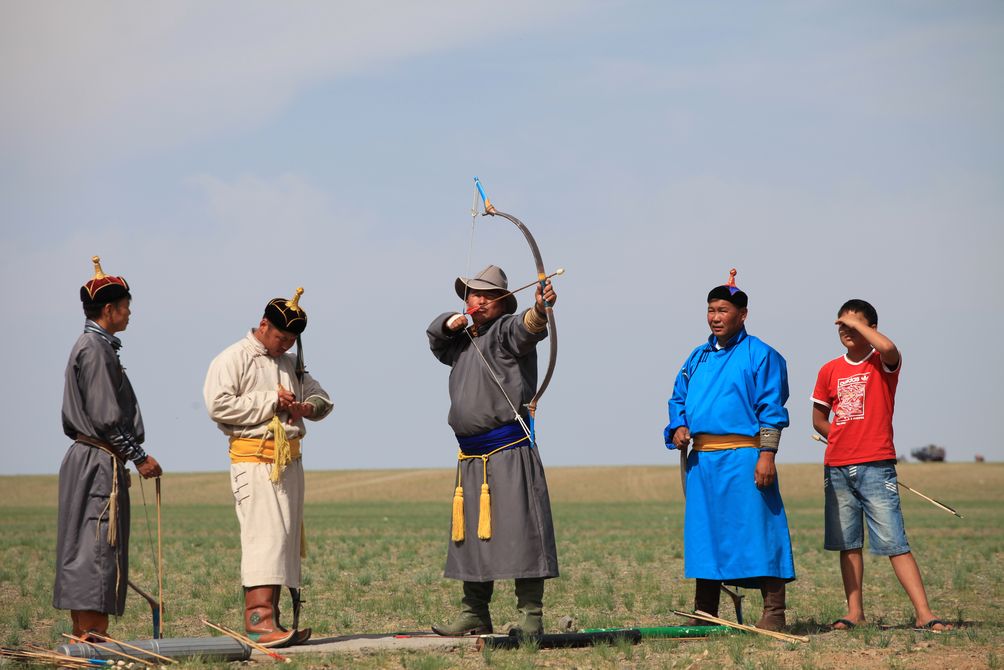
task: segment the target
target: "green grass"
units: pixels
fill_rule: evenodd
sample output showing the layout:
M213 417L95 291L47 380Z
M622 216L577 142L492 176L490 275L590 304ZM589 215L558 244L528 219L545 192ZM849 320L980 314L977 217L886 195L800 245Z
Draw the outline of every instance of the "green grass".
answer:
M912 610L886 559L865 554L865 601L869 624L848 632L823 632L823 626L844 613L837 555L822 550L821 474L817 466L782 466L781 475L799 579L789 587L789 620L793 632L813 637L810 644L789 644L748 636L699 641L647 640L638 646L623 645L576 650L401 652L296 657L297 667L427 668L658 667L822 668L835 666L873 668L1002 667L1004 597L1004 466L932 466L901 467L902 479L963 511L962 521L918 500L904 498L907 529L936 614L965 624L959 632L941 636L911 631ZM448 533L451 472L446 470L387 473L309 473L306 518L309 554L305 562L305 622L321 636L423 629L452 617L459 603L460 585L441 577ZM682 512L676 468L559 468L549 472L562 577L548 582L545 594L545 624L553 630L560 616L573 615L580 627L651 626L679 623L670 610L690 608L694 582L683 578ZM237 523L229 500L210 487L226 490L226 475L169 475L164 481L165 631L171 637L207 635L200 617L240 628L242 612ZM69 629L69 616L51 607L55 530L55 478L0 477L0 639L5 645L58 644ZM156 592L156 577L139 490L134 481L131 578L150 592ZM130 592L126 615L112 622L112 634L125 639L150 637L150 609ZM496 627L517 619L512 581L498 583L492 611ZM746 618L756 620L760 594L746 590ZM723 599L722 614L732 619L732 605ZM283 611L289 613L288 593L283 595Z

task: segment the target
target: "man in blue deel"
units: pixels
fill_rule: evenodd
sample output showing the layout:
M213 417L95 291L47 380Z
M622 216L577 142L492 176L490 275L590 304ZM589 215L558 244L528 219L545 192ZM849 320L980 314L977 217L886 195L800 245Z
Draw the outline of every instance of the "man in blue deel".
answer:
M733 268L728 284L713 288L708 295L707 320L712 333L707 342L693 350L678 373L669 405L670 422L663 434L667 448L685 451L693 440L693 449L686 461L685 560L685 576L696 578L695 609L717 615L721 583L762 590L764 611L756 627L777 631L785 625L785 585L795 577L787 520L776 477L775 459L781 430L790 424L784 405L789 395L785 360L777 351L744 330L749 296L735 286Z

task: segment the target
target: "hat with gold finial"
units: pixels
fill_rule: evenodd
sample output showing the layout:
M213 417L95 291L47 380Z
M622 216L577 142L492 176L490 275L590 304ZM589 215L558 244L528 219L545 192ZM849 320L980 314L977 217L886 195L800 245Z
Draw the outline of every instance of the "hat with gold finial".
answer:
M307 324L307 314L299 305L299 300L304 291L303 287L298 287L292 299L280 298L274 298L267 303L263 316L272 324L281 330L299 335L304 332Z
M114 302L122 298L131 298L130 289L125 277L106 275L102 269L99 256L93 256L91 260L94 265L94 276L80 288L80 299L84 305L102 305Z
M709 293L707 299L709 303L716 300L724 300L729 302L742 309L747 307L748 303L748 295L737 287L735 283L736 269L732 268L729 273L729 278L726 284L713 288Z

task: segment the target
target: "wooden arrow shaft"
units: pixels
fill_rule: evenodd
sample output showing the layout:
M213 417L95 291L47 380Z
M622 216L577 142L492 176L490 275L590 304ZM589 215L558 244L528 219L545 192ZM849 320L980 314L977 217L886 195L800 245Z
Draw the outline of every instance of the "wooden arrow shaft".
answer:
M524 290L532 286L539 284L540 280L536 280L511 291L505 293L484 303L480 306L467 308L466 312L464 313L471 314L481 309L486 306L503 299L509 296ZM559 268L556 272L552 273L544 278L545 280L564 273L564 268Z
M897 478L898 485L931 503L937 507L946 511L960 518L964 518L965 517L947 505L936 500L905 484ZM828 444L828 440L825 438L817 434L813 434L812 437L815 440L824 444Z

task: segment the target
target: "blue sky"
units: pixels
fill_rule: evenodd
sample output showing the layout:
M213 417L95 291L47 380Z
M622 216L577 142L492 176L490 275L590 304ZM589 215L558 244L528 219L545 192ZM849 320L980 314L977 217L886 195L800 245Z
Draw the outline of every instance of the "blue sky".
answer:
M782 462L821 462L821 449L809 438L809 396L819 365L841 353L832 322L837 308L849 296L870 299L905 357L894 425L900 453L933 442L947 447L949 460L1004 459L1004 446L986 438L985 420L997 410L1000 349L982 344L1004 328L996 263L1004 244L1004 77L1004 9L995 2L561 3L54 3L8 2L0 6L0 190L2 277L18 318L0 335L11 381L0 392L8 425L29 427L31 443L5 442L4 474L55 472L67 445L59 424L63 367L83 322L76 290L90 275L90 255L102 255L106 271L126 276L134 290L133 317L122 354L147 419L148 448L169 471L218 470L227 467L225 442L205 415L200 388L210 359L257 322L265 301L302 285L311 323L304 340L308 366L336 401L333 416L311 427L304 454L307 468L450 467L456 445L446 424L448 371L429 355L423 331L435 314L459 307L451 287L456 276L496 262L516 285L533 279L532 259L517 231L500 220L478 219L471 247L472 176L479 174L497 207L520 217L534 232L547 266L568 268L558 283L559 358L552 386L539 404L538 429L543 461L550 465L676 463L661 443L666 398L683 357L706 337L704 295L734 267L751 298L748 329L780 350L789 362L791 428L782 436Z

